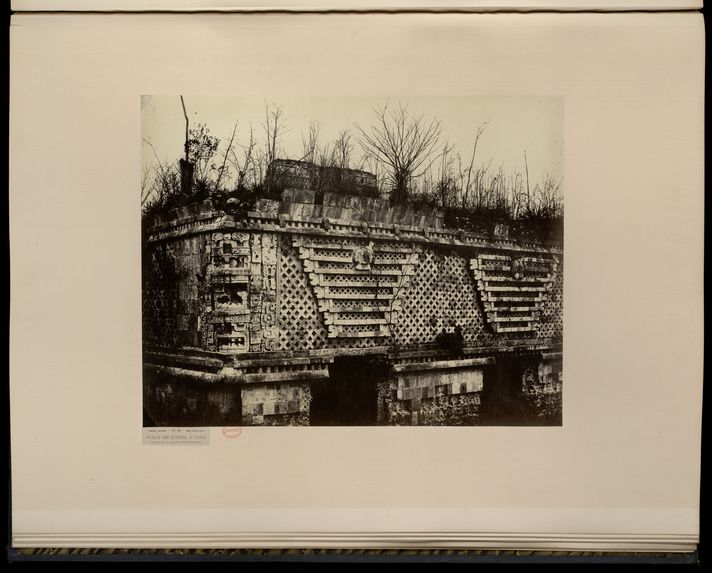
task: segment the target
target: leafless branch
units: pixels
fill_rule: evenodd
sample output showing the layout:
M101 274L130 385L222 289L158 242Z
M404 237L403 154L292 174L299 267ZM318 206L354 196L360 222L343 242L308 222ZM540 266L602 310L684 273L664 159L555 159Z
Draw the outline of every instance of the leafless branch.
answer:
M231 137L229 142L225 150L221 167L219 171L217 180L215 184L215 191L219 193L220 187L220 183L224 174L227 160L229 152L232 150L233 143L237 127L237 120L234 125Z
M184 146L185 158L186 164L189 160L189 121L185 105L183 96L180 94L180 98L185 120L185 141Z
M437 147L441 132L440 122L436 119L426 122L423 115L414 116L401 104L395 109L389 109L387 102L382 109L375 109L375 121L369 131L356 124L356 128L360 135L360 143L363 150L389 166L394 200L404 200L408 194L408 187L412 179L419 177L427 166L433 152Z

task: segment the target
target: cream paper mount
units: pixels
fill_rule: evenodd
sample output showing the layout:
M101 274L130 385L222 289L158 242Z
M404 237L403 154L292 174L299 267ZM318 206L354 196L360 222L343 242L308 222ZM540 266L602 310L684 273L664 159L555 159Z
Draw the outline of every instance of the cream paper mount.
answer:
M379 11L385 10L443 12L540 11L583 11L587 10L606 11L656 11L693 10L702 8L703 0L601 0L595 3L588 0L548 0L544 2L537 0L451 0L435 3L429 0L389 0L385 2L376 2L372 0L353 0L338 2L331 0L273 0L269 2L258 0L102 0L64 0L60 2L45 0L12 0L12 9L16 11L118 11L125 12L150 10L171 12L190 11L235 12L244 11Z
M703 108L703 21L697 13L618 14L125 15L17 14L12 19L10 157L12 547L86 546L245 547L323 546L640 550L693 550L698 538L702 366ZM141 297L140 260L141 94L206 96L285 97L309 96L508 97L556 96L563 99L566 208L563 425L552 427L437 427L242 428L238 438L211 427L208 446L142 446Z

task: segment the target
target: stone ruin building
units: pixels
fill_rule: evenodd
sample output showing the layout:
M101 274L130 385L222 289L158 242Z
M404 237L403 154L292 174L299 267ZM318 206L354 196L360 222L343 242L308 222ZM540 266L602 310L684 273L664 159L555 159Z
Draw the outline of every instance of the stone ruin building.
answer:
M173 426L305 425L559 425L562 419L562 344L563 246L514 233L504 224L494 224L480 232L445 227L439 209L390 204L387 200L355 194L288 188L279 199L257 199L251 212L237 214L217 207L209 200L157 214L144 228L143 271L144 413L149 424Z
M347 193L365 196L378 197L377 177L373 174L362 170L317 165L311 162L297 160L275 159L269 164L267 172L267 179L270 184L282 188L295 188L308 190L321 191L325 190L333 192Z

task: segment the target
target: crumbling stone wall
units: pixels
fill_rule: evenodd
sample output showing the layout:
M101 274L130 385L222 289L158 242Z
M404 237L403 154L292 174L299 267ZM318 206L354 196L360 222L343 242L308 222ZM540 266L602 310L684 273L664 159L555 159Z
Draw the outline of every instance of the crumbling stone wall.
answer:
M144 382L143 387L144 397L144 411L151 414L153 424L160 426L173 426L178 419L183 426L242 425L242 409L239 388L231 384L200 384L187 373L181 375L150 367L144 367Z
M306 161L283 159L275 159L269 164L267 172L267 184L272 188L282 189L289 188L295 188L307 190L323 190L338 191L343 193L372 196L378 196L377 179L375 175L366 171L330 166L322 166Z
M154 242L145 250L143 304L144 342L151 345L200 348L213 351L230 353L272 351L277 350L277 235L264 233L229 232L216 232L199 234Z
M289 383L272 383L268 384L250 384L242 386L242 420L244 425L309 425L309 408L311 401L311 390L309 384Z
M406 346L433 343L442 332L451 333L459 326L466 345L490 346L525 337L562 338L563 258L557 254L558 266L553 285L545 293L535 313L538 326L526 332L493 331L485 316L482 298L470 267L479 250L416 244L403 237L399 240L342 237L343 229L325 229L335 245L367 248L372 243L375 251L395 245L410 249L415 257L413 265L396 262L378 269L392 274L384 277L323 275L317 272L319 281L340 279L373 283L387 289L387 280L395 279L396 291L388 299L381 317L366 313L347 317L349 324L324 324L330 313L317 298L319 286L311 275L317 266L331 263L309 261L294 243L296 235L276 229L272 230L217 231L170 238L150 244L146 252L144 302L145 337L148 344L185 346L230 353L311 350L330 348L362 348L387 345ZM395 211L375 199L334 195L333 201L325 196L323 207L339 220L365 219L391 221ZM313 191L285 191L286 202L280 203L280 212L287 207L286 215L310 221L316 207ZM355 332L359 327L354 321L369 315L383 322L374 336L340 336L338 331ZM423 215L429 225L437 225L437 215ZM307 235L300 244L310 245L316 240Z
M377 388L378 404L378 423L385 425L474 425L478 423L483 385L483 372L480 368L450 369L443 368L424 372L414 372L398 373L393 379L380 383Z
M143 252L143 329L144 343L160 346L199 346L200 320L205 290L204 276L205 258L207 239L206 235L196 235L153 244Z
M228 356L226 367L235 378L234 386L204 388L207 397L192 396L183 381L158 384L145 398L152 404L166 404L169 396L178 401L173 413L191 418L199 407L211 412L215 419L254 425L308 424L311 395L309 381L328 374L315 373L316 363L344 354L380 353L395 361L409 353L422 361L509 355L516 349L536 353L561 343L563 298L563 258L559 250L509 242L506 237L494 242L441 228L442 218L437 210L419 211L412 206L394 208L379 199L325 193L319 202L314 191L287 190L282 199L240 221L206 203L203 210L193 206L174 221L165 214L144 247L144 342L149 346L189 349ZM377 386L377 423L406 425L477 424L483 417L481 372L478 368L451 366L402 372ZM550 357L526 370L521 380L521 394L545 422L561 418L561 368ZM304 360L304 372L281 368L291 359ZM529 324L524 328L510 328L508 321L521 321L525 313ZM438 343L462 335L456 349Z
M543 361L536 366L531 366L525 369L522 378L522 393L532 405L538 418L543 421L561 423L562 405L562 362L560 357Z

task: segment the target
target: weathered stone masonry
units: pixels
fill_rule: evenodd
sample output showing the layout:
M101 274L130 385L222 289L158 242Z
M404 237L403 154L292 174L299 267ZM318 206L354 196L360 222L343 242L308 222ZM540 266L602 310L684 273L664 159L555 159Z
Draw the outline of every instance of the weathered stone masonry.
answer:
M320 405L338 399L341 408L364 399L373 404L373 416L362 423L410 425L496 423L496 409L512 397L525 405L530 423L561 423L561 368L563 257L559 246L527 243L496 236L443 228L439 212L391 205L380 199L288 189L280 201L258 200L254 210L244 218L214 208L209 201L160 215L147 230L144 254L144 406L155 423L163 425L272 425L317 423ZM334 380L335 361L348 360L364 375L363 385L374 384L373 394L363 394L355 382ZM376 369L370 367L375 356L383 358Z

